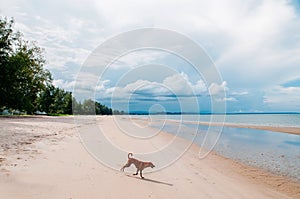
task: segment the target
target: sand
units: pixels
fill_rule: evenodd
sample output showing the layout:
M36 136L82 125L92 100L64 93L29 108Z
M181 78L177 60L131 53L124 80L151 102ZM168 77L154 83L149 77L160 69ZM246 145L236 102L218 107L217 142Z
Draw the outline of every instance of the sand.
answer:
M261 126L255 125L251 125L237 124L227 123L223 124L217 123L199 122L199 124L204 125L221 126L221 125L230 127L241 128L247 128L263 130L271 131L276 132L288 133L291 134L300 135L300 128L298 127L290 127L272 126L265 126L259 125Z
M199 147L193 145L174 163L160 170L145 169L144 180L132 175L133 166L124 173L106 166L93 157L82 144L76 129L86 129L89 134L90 124L84 123L74 124L73 117L26 117L17 119L7 118L0 118L0 198L107 198L230 198L300 198L300 183L286 178L274 175L256 168L246 166L230 159L224 158L212 152L202 160L198 158ZM168 141L174 139L171 135L164 133L156 134L153 142L140 141L146 143L139 146L133 146L129 139L115 123L114 117L103 116L96 119L97 124L107 133L107 137L122 147L133 152L140 150L150 151ZM116 165L121 167L126 161L127 156L121 158ZM134 131L132 125L126 125L128 129ZM124 119L123 124L131 124ZM178 140L183 144L188 141ZM145 126L145 132L150 130ZM157 166L161 163L154 162Z

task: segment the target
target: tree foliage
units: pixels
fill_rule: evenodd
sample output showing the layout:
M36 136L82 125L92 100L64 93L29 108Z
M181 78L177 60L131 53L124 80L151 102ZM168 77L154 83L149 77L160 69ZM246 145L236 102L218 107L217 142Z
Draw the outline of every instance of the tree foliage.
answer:
M74 99L73 100L73 106L74 114L89 115L112 115L113 113L112 109L98 102L96 102L90 99L82 101L84 103L78 102Z
M34 43L24 40L21 33L13 30L14 19L0 18L0 100L0 109L8 109L24 111L31 115L36 111L40 111L52 114L72 114L72 101L75 109L80 114L104 114L111 115L113 110L99 103L92 100L85 100L82 104L72 97L72 93L56 87L52 83L52 78L51 73L43 67L46 61L43 55L43 50Z
M42 91L38 99L38 110L41 111L52 114L72 114L72 93L59 88L54 87L53 85L49 85Z
M14 21L5 19L0 19L0 57L1 55L0 67L1 71L0 76L1 83L0 90L0 104L2 107L6 107L14 109L24 110L29 113L33 113L36 106L36 103L39 93L44 90L46 85L51 83L51 75L49 71L44 69L45 60L43 56L43 50L34 44L24 40L20 32L14 32L12 28Z

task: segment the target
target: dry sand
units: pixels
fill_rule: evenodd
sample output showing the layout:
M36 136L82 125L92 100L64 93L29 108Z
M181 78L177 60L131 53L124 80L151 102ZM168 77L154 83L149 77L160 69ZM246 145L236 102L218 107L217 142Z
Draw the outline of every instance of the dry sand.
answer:
M173 164L161 170L144 174L145 180L131 176L132 168L125 173L109 168L100 163L87 152L79 138L75 127L84 128L86 124L73 124L73 117L36 117L30 118L26 117L16 119L0 118L0 198L102 198L219 198L279 198L300 198L300 183L278 176L273 175L261 170L243 165L232 160L224 158L211 152L205 159L198 159L199 147L192 145L181 158ZM113 117L100 117L97 121L101 127L109 134L110 138L123 147L134 150L131 145L121 131L115 124ZM159 133L157 144L173 138L170 134ZM152 144L146 144L138 148L151 150ZM126 162L126 156L118 162L120 166ZM151 167L144 170L151 171ZM187 142L182 139L182 143Z

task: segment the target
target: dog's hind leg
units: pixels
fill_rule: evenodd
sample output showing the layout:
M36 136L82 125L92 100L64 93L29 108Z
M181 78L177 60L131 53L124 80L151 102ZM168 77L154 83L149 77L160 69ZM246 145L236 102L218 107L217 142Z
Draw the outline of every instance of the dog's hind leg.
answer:
M142 175L142 170L140 170L140 176L143 180L144 178Z
M123 172L126 167L130 167L132 163L133 162L128 162L121 168L121 172L122 170Z

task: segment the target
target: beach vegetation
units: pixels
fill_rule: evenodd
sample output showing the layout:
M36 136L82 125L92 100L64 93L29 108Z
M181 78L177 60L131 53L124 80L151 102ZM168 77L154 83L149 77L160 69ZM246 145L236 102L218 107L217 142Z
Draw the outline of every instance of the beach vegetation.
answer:
M74 114L87 115L111 115L113 114L113 110L110 108L98 102L96 102L91 99L84 100L82 103L77 101L75 100L77 99L73 99L73 106Z
M1 70L0 77L1 82L0 91L0 105L9 109L24 111L32 115L37 105L38 94L44 90L46 85L51 83L51 73L43 67L46 61L43 55L43 49L37 46L34 42L30 42L23 39L23 35L19 32L13 30L14 20L5 18L0 20L0 66Z

